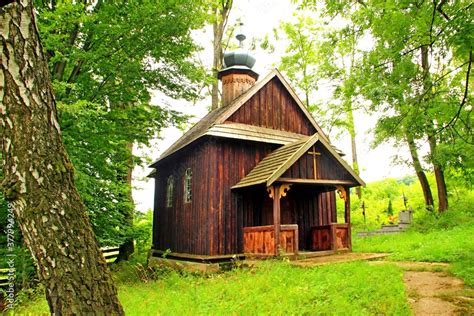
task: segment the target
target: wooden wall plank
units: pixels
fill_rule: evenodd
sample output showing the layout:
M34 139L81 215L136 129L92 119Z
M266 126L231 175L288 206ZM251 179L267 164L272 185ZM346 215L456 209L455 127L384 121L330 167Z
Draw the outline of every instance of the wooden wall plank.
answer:
M265 85L228 119L228 121L259 126L298 133L306 135L312 135L317 132L310 122L288 92L277 78L274 78Z

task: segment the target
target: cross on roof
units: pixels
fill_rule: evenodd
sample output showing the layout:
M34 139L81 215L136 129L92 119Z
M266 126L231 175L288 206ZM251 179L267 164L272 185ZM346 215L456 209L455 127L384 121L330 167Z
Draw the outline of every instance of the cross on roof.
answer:
M318 156L322 154L318 152L316 152L315 146L312 146L312 151L308 152L308 154L312 155L313 159L313 165L314 179L317 179L317 161L316 156Z

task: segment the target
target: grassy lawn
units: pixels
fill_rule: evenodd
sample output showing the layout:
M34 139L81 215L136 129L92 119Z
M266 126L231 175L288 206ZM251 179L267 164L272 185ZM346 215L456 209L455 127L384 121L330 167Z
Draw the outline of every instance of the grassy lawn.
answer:
M363 238L353 237L353 247L354 251L363 252L387 252L392 253L389 259L395 260L439 262L447 262L452 264L451 269L454 274L463 279L467 285L474 287L474 210L471 203L468 205L460 204L458 208L453 207L445 214L437 217L432 215L427 214L410 230L402 233L390 235L382 235Z
M269 261L261 264L257 269L241 269L208 277L170 273L158 280L147 283L135 282L124 282L119 285L119 296L127 315L142 315L211 314L215 315L234 314L300 314L309 313L365 315L374 314L410 314L402 278L402 271L393 265L371 266L365 262L330 265L316 268L297 268L281 261ZM29 314L48 313L46 302L42 299L16 311L20 314Z
M187 315L296 314L326 314L359 315L387 314L392 315L411 315L403 282L402 269L390 263L382 265L370 265L366 262L335 264L312 268L302 268L294 267L284 261L262 261L258 267L237 269L224 273L206 276L168 272L160 274L155 279L140 277L149 281L143 283L138 276L143 269L138 269L130 263L119 267L115 273L119 290L119 296L127 315L170 315L183 314ZM472 287L474 283L474 213L472 193L470 198L459 202L443 215L419 210L415 212L415 224L410 230L399 234L360 238L353 236L353 250L360 252L390 252L390 260L444 262L451 262L451 271ZM24 305L17 308L16 313L22 315L50 315L45 299L41 297L34 300L24 300ZM362 223L360 212L354 212L356 222ZM354 224L354 230L362 230L360 226Z
M397 260L439 262L445 262L452 263L452 272L456 275L464 280L467 285L474 286L474 226L463 226L445 230L426 232L411 231L402 233L395 235L384 235L365 238L353 238L354 251L365 252L388 252L392 253L389 259Z

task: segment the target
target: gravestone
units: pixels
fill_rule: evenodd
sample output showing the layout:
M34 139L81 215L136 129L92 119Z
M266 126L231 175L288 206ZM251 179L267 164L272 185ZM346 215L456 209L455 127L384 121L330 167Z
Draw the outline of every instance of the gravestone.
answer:
M382 225L381 229L379 230L367 232L361 232L357 233L357 236L362 237L371 236L381 234L385 234L398 233L404 230L410 226L413 221L413 211L411 208L408 210L399 212L398 219L398 224L396 224Z
M399 213L398 220L398 225L403 229L404 229L410 226L413 221L413 210L411 209L407 211L402 211Z

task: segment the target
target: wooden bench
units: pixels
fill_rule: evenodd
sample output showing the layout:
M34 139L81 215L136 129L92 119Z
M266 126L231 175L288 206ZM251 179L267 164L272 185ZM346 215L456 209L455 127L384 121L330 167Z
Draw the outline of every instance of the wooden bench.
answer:
M119 247L117 246L115 247L102 247L101 250L105 259L108 264L111 263L115 262L119 254ZM8 268L0 268L0 288L8 287L9 283L9 273L10 269Z
M115 262L119 254L119 247L117 246L113 247L102 247L101 250L105 259L107 263L111 263Z

